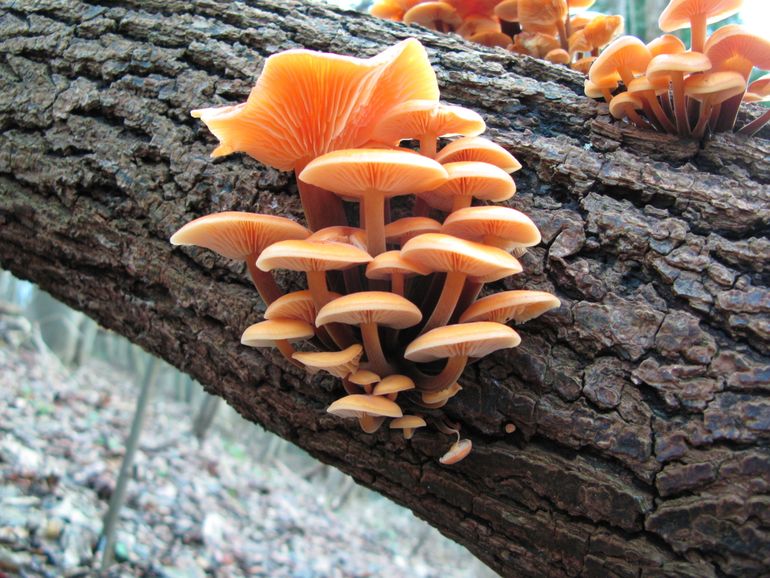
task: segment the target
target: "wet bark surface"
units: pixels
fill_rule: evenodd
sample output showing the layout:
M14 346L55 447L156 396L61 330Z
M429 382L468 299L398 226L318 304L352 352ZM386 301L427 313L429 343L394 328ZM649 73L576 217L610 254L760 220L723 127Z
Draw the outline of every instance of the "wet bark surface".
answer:
M770 239L770 140L721 135L703 145L639 131L608 119L606 107L580 96L581 78L563 68L315 4L273 0L234 5L206 0L121 2L0 1L0 264L194 376L245 415L412 510L506 576L760 576L770 567ZM512 151L523 164L512 206L528 213L540 227L545 242L522 257L525 272L494 287L546 289L559 295L563 307L521 327L522 346L487 358L465 371L462 391L444 410L475 443L469 459L447 468L436 461L452 442L445 435L421 431L409 443L386 430L366 436L353 424L328 416L323 409L343 391L333 379L307 376L270 351L247 349L238 344L243 328L261 319L263 307L240 266L194 248L171 248L167 238L186 221L218 210L249 210L302 218L293 178L241 156L211 161L214 138L188 114L191 108L244 101L266 55L296 46L368 57L409 34L418 37L431 53L445 100L475 109L487 119L488 136ZM283 287L296 288L300 278L284 276Z

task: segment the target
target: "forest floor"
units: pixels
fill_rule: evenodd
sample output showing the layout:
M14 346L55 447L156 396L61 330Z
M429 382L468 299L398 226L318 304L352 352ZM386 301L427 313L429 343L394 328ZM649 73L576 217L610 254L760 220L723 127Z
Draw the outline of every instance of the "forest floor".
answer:
M380 497L354 497L333 512L334 489L329 482L302 474L288 462L259 463L249 456L249 440L231 441L215 429L201 445L191 434L190 405L156 396L149 410L119 526L115 551L118 561L107 575L177 578L261 576L278 577L445 577L492 576L466 550L452 543L402 509ZM0 578L10 576L93 577L99 557L94 552L102 522L118 472L138 390L124 374L102 363L90 363L75 371L68 370L27 335L29 325L0 306ZM338 487L344 477L329 477Z

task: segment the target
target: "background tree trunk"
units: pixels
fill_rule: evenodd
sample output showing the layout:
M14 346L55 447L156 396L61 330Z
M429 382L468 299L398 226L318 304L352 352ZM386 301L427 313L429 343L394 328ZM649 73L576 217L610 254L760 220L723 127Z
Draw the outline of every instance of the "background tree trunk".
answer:
M720 135L703 146L610 123L605 106L581 97L582 79L564 69L456 40L307 2L268 0L234 4L209 0L78 1L30 0L22 3L3 1L0 22L0 264L189 373L243 414L407 507L506 576L759 576L770 566L770 261L767 140ZM301 218L292 176L270 170L243 156L210 161L214 140L189 109L245 100L266 54L299 46L366 57L409 35L417 36L430 49L445 100L471 107L486 116L490 137L510 149L524 165L512 205L532 215L545 241L523 258L525 273L504 282L505 287L551 289L563 300L562 308L522 327L523 345L470 367L461 381L466 389L445 408L475 443L471 457L451 468L436 463L451 441L435 432L418 432L410 443L384 429L371 437L323 410L343 389L332 379L308 377L272 353L239 346L241 330L259 319L263 307L240 267L203 250L171 248L168 237L191 218L223 209L268 212ZM286 276L280 282L293 289L300 277Z

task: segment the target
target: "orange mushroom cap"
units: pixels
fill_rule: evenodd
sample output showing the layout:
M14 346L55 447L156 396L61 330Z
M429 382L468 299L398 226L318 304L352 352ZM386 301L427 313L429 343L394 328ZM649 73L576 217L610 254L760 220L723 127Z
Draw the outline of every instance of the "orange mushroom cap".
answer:
M401 245L415 236L426 233L433 232L439 232L441 228L441 223L433 219L426 217L405 217L389 223L385 227L385 234L388 242Z
M291 170L326 152L359 146L370 140L373 128L380 117L393 106L410 99L425 99L438 100L439 93L435 75L422 45L416 39L408 39L369 59L363 59L303 50L290 50L267 57L262 72L247 101L239 105L195 110L192 114L204 121L221 143L211 155L220 156L241 151L266 164L282 170Z
M439 462L444 465L453 465L468 456L472 449L472 442L468 439L460 439L452 445L448 451L439 459Z
M692 19L698 16L705 16L705 22L709 24L720 21L739 12L744 0L671 0L659 17L658 24L661 30L668 32L690 27Z
M342 226L329 226L317 231L308 236L306 240L310 241L331 242L344 243L352 245L362 250L367 251L366 240L366 234L364 230L356 227Z
M520 273L522 269L518 260L503 250L444 234L425 234L416 237L407 242L402 249L401 253L404 258L420 263L430 268L434 271L455 272L462 272L474 279L483 282L492 282L516 273Z
M274 347L276 341L299 341L312 338L315 334L313 326L301 320L283 319L274 319L260 322L252 325L247 328L242 335L241 340L241 344L253 347Z
M682 53L687 50L685 44L678 37L671 34L665 34L654 39L647 44L647 46L653 57L654 57L660 54L673 54Z
M423 156L400 150L376 149L353 149L332 152L315 159L302 172L299 178L306 182L351 198L360 198L370 194L374 191L387 197L418 193L427 190L431 190L446 181L447 175L446 170L437 162Z
M316 318L316 325L320 327L328 323L341 323L351 325L370 323L397 329L402 329L416 325L422 319L422 315L418 308L408 300L395 294L377 291L366 291L343 296L331 301L321 308Z
M352 394L335 401L327 408L327 412L339 417L348 418L359 418L366 414L372 416L391 417L395 418L402 417L402 413L401 408L387 397L361 394Z
M384 252L380 254L367 265L366 273L366 277L370 279L383 280L389 279L395 272L405 276L422 275L427 275L432 272L429 268L404 258L398 250Z
M305 321L306 323L313 324L316 316L316 309L311 292L308 289L287 294L279 298L269 305L264 314L265 319L293 319Z
M495 294L482 298L470 306L459 318L460 323L483 321L492 321L504 324L513 319L516 323L522 323L538 316L549 310L560 306L560 300L547 292L526 290L515 290Z
M733 71L741 73L747 82L754 66L764 70L770 69L770 39L753 34L736 25L729 25L719 29L708 39L704 52L711 62L713 71Z
M512 38L508 35L500 31L492 31L488 30L478 32L468 37L467 40L489 47L496 47L505 48L512 42Z
M360 359L363 354L363 347L359 344L354 344L343 350L330 352L325 351L319 352L297 352L293 354L292 358L314 371L323 370L339 378L343 378L356 371Z
M459 106L441 104L430 100L412 100L393 107L378 123L373 136L377 140L388 143L396 143L405 139L421 139L426 137L435 139L442 136L462 135L467 136L474 136L482 133L486 128L484 121L476 112Z
M446 2L436 1L429 1L419 3L408 10L404 15L403 22L407 24L414 24L422 26L426 28L443 32L448 32L456 30L462 23L462 18L454 7Z
M623 18L618 15L600 15L589 22L583 30L586 39L593 48L602 48L613 40L616 36L622 32L624 24Z
M298 240L294 241L284 241L273 244L264 250L257 261L258 268L264 271L268 271L278 268L299 271L314 271L343 270L359 264L367 263L373 259L368 253L351 245L339 243Z
M451 142L439 151L435 159L442 164L457 162L482 162L494 165L509 173L515 172L521 169L521 165L514 156L499 145L483 137L476 136L462 138Z
M589 72L589 80L600 85L602 79L619 74L626 85L632 81L635 74L644 73L652 57L651 53L644 43L636 37L628 36L623 36L612 42L599 56L592 66Z
M516 187L514 181L508 173L498 167L488 163L467 161L447 163L443 165L449 177L444 183L430 191L431 195L456 199L461 197L468 206L474 198L497 202L509 199L516 193ZM415 191L419 195L424 191Z
M549 51L544 57L544 59L551 63L556 64L564 65L569 63L571 59L570 55L567 51L559 48Z
M171 237L170 242L174 245L196 245L212 250L230 259L243 260L259 254L268 246L278 241L290 239L305 239L311 232L300 224L283 217L243 212L222 212L204 216L187 223Z
M383 378L374 388L372 392L375 395L387 395L409 390L414 389L415 385L414 381L408 377L403 375L394 374Z
M408 360L421 363L456 357L482 357L500 349L516 347L521 343L518 333L506 325L493 322L473 322L454 325L448 325L434 329L419 336L407 346L404 356Z
M649 62L646 75L650 82L655 83L667 77L673 72L688 74L708 71L712 66L709 58L703 54L696 52L686 52L679 54L662 54L655 57Z
M478 207L470 207L456 211L449 215L442 226L442 233L477 242L486 242L485 238L492 237L500 242L493 245L508 250L514 247L528 247L536 245L541 242L541 235L535 224L523 213L511 208L496 206L482 206Z

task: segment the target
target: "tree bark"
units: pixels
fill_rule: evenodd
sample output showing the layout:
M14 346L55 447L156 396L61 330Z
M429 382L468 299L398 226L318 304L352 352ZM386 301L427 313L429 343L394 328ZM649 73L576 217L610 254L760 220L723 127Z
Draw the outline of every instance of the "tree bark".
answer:
M606 107L581 96L582 79L568 70L523 57L308 2L265 0L234 4L210 0L10 1L0 1L0 127L0 264L189 373L243 414L413 511L505 576L759 576L770 566L770 338L769 141L722 134L702 145L641 131L609 119ZM303 374L271 351L242 348L238 336L264 309L242 268L201 249L172 248L167 239L182 223L221 209L266 212L302 218L294 179L240 155L212 162L213 136L188 114L191 108L244 101L266 55L298 46L366 57L412 34L430 51L445 100L475 109L486 117L489 137L511 150L524 165L511 205L529 214L542 230L544 243L522 257L525 272L500 285L553 290L564 306L521 327L522 346L472 365L461 379L464 389L444 410L475 443L471 457L450 468L436 462L453 440L432 431L418 431L410 443L384 429L371 436L323 411L343 391L337 380ZM284 276L283 287L298 289L300 276Z

